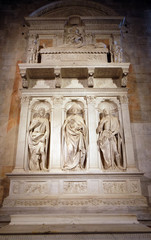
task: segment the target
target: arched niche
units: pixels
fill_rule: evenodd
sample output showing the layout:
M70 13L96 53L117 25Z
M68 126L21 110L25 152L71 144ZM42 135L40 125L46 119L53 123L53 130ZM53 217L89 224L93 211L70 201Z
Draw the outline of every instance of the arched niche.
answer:
M120 110L118 103L112 100L108 99L105 99L99 103L98 106L99 117L98 121L98 125L96 131L98 135L98 140L97 142L102 168L105 171L113 172L111 171L126 171L127 167L125 151L125 143L123 131L123 126L120 115L121 115Z
M50 145L51 125L51 107L50 103L44 100L36 100L31 104L30 108L29 121L29 125L27 129L27 148L28 148L27 152L27 156L26 169L27 169L31 171L47 171L49 167L50 149Z
M68 1L55 1L52 3L45 5L31 13L29 16L30 17L46 17L44 18L58 17L67 17L71 15L76 15L78 12L78 15L83 16L117 16L117 13L113 10L107 7L102 4L98 3L95 1L85 1L87 0L82 1L78 0L74 1L66 0Z
M87 161L88 141L88 128L85 122L84 118L84 105L81 101L77 101L75 100L66 104L65 113L66 111L66 117L62 127L62 170L66 171L69 170L74 170L78 171L85 170L87 165Z

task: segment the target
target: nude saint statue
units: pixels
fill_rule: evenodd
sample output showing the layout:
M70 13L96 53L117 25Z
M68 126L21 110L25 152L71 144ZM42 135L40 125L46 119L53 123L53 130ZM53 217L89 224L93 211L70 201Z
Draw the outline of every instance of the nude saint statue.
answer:
M30 126L29 127L29 136L28 140L29 152L29 169L33 171L36 170L43 170L43 171L47 170L47 157L48 151L49 131L49 121L47 115L45 111L45 108L40 108L38 111L38 112L31 122Z
M84 169L86 164L87 146L88 129L82 116L82 112L83 112L82 108L76 103L74 103L67 113L68 113L67 117L63 125L62 130L62 144L64 157L63 162L63 170L73 170Z
M122 164L121 144L122 142L120 134L120 126L118 118L112 115L109 110L105 109L103 111L103 116L100 121L96 130L97 133L99 134L98 143L100 150L100 151L102 162L104 169L114 169L119 168L120 170L124 170L123 163Z

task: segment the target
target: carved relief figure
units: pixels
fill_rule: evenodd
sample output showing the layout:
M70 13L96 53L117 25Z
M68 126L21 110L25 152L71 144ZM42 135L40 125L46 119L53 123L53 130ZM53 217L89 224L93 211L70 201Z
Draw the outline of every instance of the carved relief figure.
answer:
M112 51L113 57L114 62L119 63L121 63L123 60L123 52L122 48L118 45L116 41L114 41L113 47Z
M31 41L29 45L28 51L27 62L30 63L37 63L38 61L38 52L39 48L38 37L36 34L36 36L32 37L34 36L31 37Z
M80 47L83 45L84 38L84 34L83 27L76 25L78 26L71 26L67 28L65 28L65 42L67 45L71 45L73 48L73 46Z
M29 169L32 170L47 170L47 156L48 150L49 132L50 132L49 127L49 122L48 117L46 113L45 108L40 108L36 114L34 116L29 127L29 136L28 140L29 152Z
M122 159L121 147L122 141L120 134L120 126L118 118L112 115L110 110L108 109L103 109L103 116L100 121L97 128L96 132L99 134L98 143L98 144L100 151L102 162L104 169L112 169L119 168L120 170L124 170Z
M71 169L84 169L86 164L87 146L88 129L82 116L83 114L83 110L78 103L74 103L71 107L67 112L67 117L63 125L62 130L62 142L64 158L63 161L63 168L64 170Z

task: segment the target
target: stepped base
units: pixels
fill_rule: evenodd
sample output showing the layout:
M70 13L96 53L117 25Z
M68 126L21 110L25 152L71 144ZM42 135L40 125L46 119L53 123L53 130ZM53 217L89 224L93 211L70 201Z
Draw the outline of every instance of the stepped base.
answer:
M151 229L142 224L139 224L135 215L125 214L120 215L116 214L75 214L48 214L44 215L36 214L21 214L23 215L17 214L19 215L12 215L10 224L1 228L0 231L1 234L43 234L66 233L115 233L115 232L119 233L128 232L135 233L139 233L144 232L151 233Z

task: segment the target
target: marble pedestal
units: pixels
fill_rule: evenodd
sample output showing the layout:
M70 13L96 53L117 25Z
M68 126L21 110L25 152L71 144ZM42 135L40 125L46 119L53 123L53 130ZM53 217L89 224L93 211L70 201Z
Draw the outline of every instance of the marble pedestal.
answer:
M55 214L62 214L66 217L66 214L93 214L97 217L98 213L112 214L131 213L137 214L137 212L147 209L147 203L146 198L141 195L140 178L143 175L139 173L92 173L88 172L82 173L71 173L73 174L67 173L26 173L18 174L13 173L8 175L10 179L10 194L4 201L2 210L11 214L20 214L18 213L26 214L33 213L48 214L46 213Z

